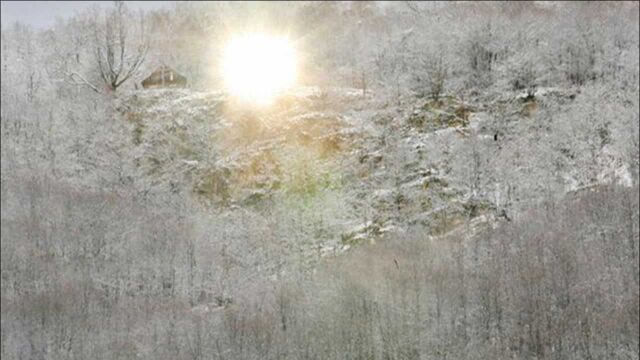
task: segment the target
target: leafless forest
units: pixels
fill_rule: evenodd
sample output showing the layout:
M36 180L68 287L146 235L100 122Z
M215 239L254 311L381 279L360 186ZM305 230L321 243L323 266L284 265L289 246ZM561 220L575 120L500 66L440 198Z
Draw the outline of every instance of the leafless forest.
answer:
M639 359L639 2L404 2L274 2L270 3L178 2L165 9L135 12L125 1L80 7L76 14L42 30L21 23L1 24L1 353L2 359L324 359L393 360L456 359ZM233 34L245 31L286 34L297 52L297 82L267 106L248 106L227 92L219 71L225 44ZM148 88L143 81L164 64L188 85Z

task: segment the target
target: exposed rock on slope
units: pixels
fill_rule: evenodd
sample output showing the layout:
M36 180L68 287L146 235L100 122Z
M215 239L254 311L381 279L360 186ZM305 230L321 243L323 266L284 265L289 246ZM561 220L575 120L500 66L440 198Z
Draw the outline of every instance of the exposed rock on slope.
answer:
M532 95L534 100L519 95L491 100L462 101L452 96L446 96L436 101L417 98L406 99L402 106L396 106L361 95L358 90L302 88L290 93L268 108L250 108L219 93L199 93L186 90L158 90L137 92L124 99L120 106L125 119L132 124L131 142L136 166L143 171L150 185L162 191L189 191L211 208L222 212L240 207L259 213L271 212L279 204L317 209L327 208L327 201L336 201L329 220L322 220L309 232L300 251L308 256L333 254L358 244L372 242L389 232L415 225L425 226L433 236L444 234L472 221L489 222L507 218L506 212L512 202L523 201L509 183L509 176L520 176L531 170L521 166L508 147L510 142L536 141L549 127L537 113L521 113L523 101L535 101L541 112L572 102L577 95L556 89L542 89ZM622 171L619 157L605 150L599 158L603 182ZM491 165L497 161L513 161L513 165L505 164ZM573 170L569 168L562 172L569 178ZM493 171L506 167L502 174ZM533 129L530 133L521 131L528 128Z

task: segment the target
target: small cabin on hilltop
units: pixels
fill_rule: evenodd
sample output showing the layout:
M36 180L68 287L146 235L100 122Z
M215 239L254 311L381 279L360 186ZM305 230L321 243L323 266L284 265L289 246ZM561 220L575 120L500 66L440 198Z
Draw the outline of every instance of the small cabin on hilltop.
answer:
M144 89L154 88L175 87L185 87L187 84L187 79L166 65L162 65L150 74L151 75L142 81L142 85Z

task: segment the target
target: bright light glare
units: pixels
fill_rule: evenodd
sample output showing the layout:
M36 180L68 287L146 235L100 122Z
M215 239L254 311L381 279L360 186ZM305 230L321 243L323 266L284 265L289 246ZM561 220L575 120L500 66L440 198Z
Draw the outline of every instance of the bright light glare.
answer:
M236 37L229 42L223 54L222 65L222 74L227 90L233 95L243 100L266 106L281 92L294 84L296 76L296 63L295 52L288 39L259 34L251 34Z

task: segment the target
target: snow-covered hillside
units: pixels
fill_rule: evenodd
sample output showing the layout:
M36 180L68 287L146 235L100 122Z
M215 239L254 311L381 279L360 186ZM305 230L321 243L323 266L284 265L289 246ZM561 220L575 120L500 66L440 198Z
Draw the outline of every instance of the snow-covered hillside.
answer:
M92 7L77 1L78 11L45 29L3 22L0 34L0 259L1 357L10 359L309 360L574 359L638 359L640 280L638 269L639 246L640 90L638 2L610 2L175 2L162 9L134 13L124 1ZM40 2L30 2L28 17L52 16Z
M376 94L345 88L300 88L289 92L270 107L248 107L221 93L184 90L144 90L123 95L118 106L121 121L129 123L132 160L143 175L144 182L157 191L191 193L209 210L217 212L234 211L242 207L259 214L279 203L294 201L326 211L327 197L338 201L322 228L323 237L309 242L309 256L317 255L311 248L325 255L357 244L373 242L389 231L402 231L415 224L428 227L435 234L445 233L473 218L510 220L518 215L518 211L544 199L548 192L535 189L555 186L560 193L611 182L631 187L631 176L621 154L607 144L593 145L591 163L583 164L563 152L562 144L567 140L554 138L556 130L563 125L549 115L581 102L585 96L570 89L540 89L531 94L502 94L495 100L478 99L462 100L450 94L436 101L408 96L400 104L384 101ZM532 143L531 152L523 165L512 152L526 143ZM566 156L570 158L561 168L549 169ZM580 178L586 169L580 166L589 166L593 178Z

